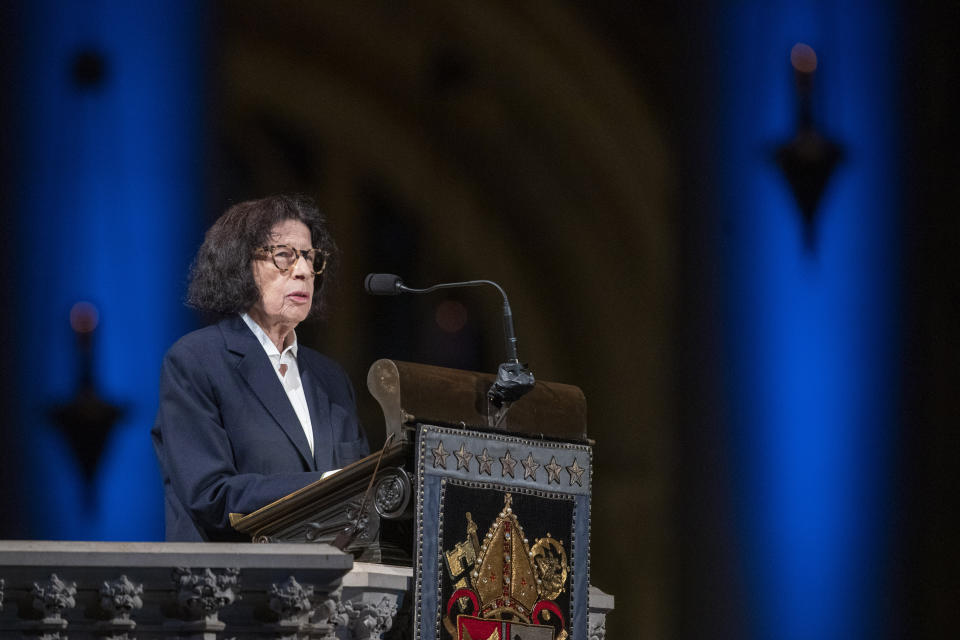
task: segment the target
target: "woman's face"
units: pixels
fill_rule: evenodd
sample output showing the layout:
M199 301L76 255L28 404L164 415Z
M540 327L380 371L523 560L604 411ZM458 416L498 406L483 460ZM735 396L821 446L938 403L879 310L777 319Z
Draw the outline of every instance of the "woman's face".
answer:
M292 329L306 318L311 308L315 277L311 267L302 256L291 269L281 272L271 259L253 259L253 274L260 291L260 301L249 310L251 317L265 329L278 325ZM285 245L298 249L308 249L312 247L309 228L300 220L286 220L272 227L269 239L269 245Z

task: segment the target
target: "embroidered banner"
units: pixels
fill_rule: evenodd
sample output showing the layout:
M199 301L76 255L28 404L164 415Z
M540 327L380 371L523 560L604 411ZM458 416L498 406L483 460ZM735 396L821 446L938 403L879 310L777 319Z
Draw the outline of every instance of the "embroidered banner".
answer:
M417 512L419 553L417 558L414 637L418 640L482 640L497 639L564 640L587 637L589 566L590 505L592 454L590 446L420 424L417 439Z

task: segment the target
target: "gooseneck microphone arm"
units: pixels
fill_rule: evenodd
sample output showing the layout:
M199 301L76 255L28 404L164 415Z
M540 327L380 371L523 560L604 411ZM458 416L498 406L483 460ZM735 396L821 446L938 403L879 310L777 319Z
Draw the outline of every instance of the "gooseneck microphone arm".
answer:
M437 284L423 289L410 288L400 283L398 288L401 292L416 293L428 293L441 289L490 285L499 291L503 299L503 317L506 351L508 362L518 363L517 339L515 335L512 313L507 295L501 286L490 280L473 280L461 282Z
M364 287L366 292L375 295L398 295L402 293L428 293L441 289L490 285L496 288L503 298L503 313L506 350L508 361L500 365L496 381L488 393L488 398L498 409L505 403L511 403L533 388L535 381L532 373L519 360L512 313L506 292L501 286L491 280L473 280L461 282L435 284L426 288L412 288L405 285L399 276L392 274L372 273L365 276Z
M488 280L473 280L461 282L445 283L436 284L426 288L414 288L406 286L402 281L400 277L392 274L372 273L365 276L364 287L367 293L375 295L397 295L401 293L410 293L423 294L442 289L490 285L497 289L503 298L503 313L506 351L509 362L518 363L517 339L515 334L512 313L507 295L503 288L495 282Z

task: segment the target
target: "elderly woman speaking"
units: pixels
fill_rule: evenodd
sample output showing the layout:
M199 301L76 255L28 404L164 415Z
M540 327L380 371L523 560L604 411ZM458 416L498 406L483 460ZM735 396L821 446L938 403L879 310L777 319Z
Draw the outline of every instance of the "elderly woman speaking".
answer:
M164 479L167 541L215 541L243 539L229 526L229 513L248 513L320 478L322 473L359 459L370 451L358 421L353 388L341 367L320 353L298 344L295 328L309 316L323 313L336 250L323 218L311 201L299 197L277 196L233 205L209 230L192 266L187 304L222 317L217 324L192 332L175 343L165 355L161 376L159 409L152 435Z

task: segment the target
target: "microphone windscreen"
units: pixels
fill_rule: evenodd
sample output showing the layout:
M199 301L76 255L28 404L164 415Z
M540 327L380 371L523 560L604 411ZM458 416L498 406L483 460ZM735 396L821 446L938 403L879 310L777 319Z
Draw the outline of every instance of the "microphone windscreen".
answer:
M402 282L400 277L394 274L378 273L369 273L364 280L364 287L367 293L374 295L396 295L400 293L399 286Z

